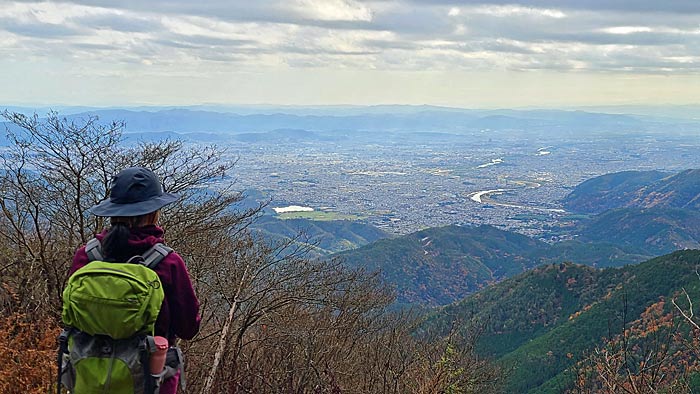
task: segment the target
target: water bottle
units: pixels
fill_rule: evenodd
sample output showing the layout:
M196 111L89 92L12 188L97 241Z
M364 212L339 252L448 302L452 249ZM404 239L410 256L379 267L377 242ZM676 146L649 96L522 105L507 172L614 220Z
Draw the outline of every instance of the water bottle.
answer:
M156 375L160 374L163 370L165 366L166 356L168 348L168 342L167 338L160 336L154 336L155 347L156 351L150 354L150 370L151 374Z

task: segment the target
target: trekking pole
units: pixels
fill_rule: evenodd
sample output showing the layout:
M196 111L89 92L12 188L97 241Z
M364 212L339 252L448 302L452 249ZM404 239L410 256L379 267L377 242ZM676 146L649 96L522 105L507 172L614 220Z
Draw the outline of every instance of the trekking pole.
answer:
M59 345L59 349L57 359L58 370L57 383L57 388L56 393L61 394L62 378L63 372L63 360L64 356L68 351L68 332L64 329L61 333L58 338Z
M213 385L216 373L217 372L226 343L226 339L236 310L239 303L239 297L243 287L244 281L248 271L250 264L247 264L245 268L242 276L232 304L230 308L227 320L222 330L222 331L215 356L214 362L201 393L203 394L207 394L211 392L211 386Z

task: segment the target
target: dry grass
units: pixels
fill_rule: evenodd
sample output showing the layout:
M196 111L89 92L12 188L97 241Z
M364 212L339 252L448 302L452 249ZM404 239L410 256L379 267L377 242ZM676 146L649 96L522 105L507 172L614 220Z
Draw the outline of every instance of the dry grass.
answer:
M29 394L49 392L54 385L56 370L56 339L60 331L58 325L50 318L38 318L19 313L14 313L4 317L0 321L0 354L2 358L0 365L0 393L8 394L19 393Z

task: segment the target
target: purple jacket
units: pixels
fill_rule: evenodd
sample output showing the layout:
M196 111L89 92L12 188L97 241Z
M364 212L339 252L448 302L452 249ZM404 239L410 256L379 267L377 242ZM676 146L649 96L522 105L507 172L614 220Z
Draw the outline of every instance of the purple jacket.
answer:
M198 332L201 319L199 315L199 303L194 291L186 266L181 256L173 251L159 263L155 270L160 278L164 288L165 298L155 325L155 335L167 337L171 345L175 345L175 338L190 339ZM141 254L157 243L164 243L164 230L157 226L151 225L136 229L133 229L128 243L133 249L133 255ZM83 246L76 251L70 271L70 275L90 262ZM101 241L106 234L106 230L95 236Z

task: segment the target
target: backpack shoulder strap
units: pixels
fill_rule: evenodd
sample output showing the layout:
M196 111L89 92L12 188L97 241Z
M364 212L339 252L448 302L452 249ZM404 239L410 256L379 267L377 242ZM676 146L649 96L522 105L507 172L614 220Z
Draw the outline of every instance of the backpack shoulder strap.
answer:
M86 243L85 250L86 253L90 262L94 261L103 260L102 248L100 241L96 238L92 238Z
M136 262L149 268L153 269L169 254L174 251L173 249L161 243L157 243L140 256L133 256L137 259L132 258L128 262ZM85 250L90 262L101 260L104 258L100 241L96 238L91 238L86 244Z
M154 245L141 256L143 258L139 260L139 263L151 269L155 269L156 266L169 254L174 251L173 249L161 243L158 243Z

